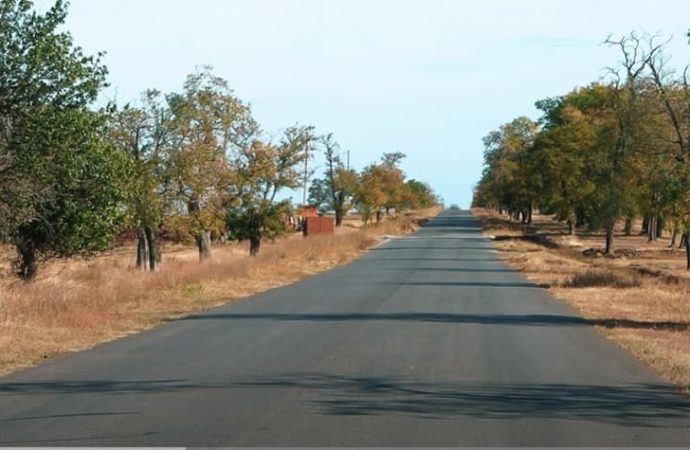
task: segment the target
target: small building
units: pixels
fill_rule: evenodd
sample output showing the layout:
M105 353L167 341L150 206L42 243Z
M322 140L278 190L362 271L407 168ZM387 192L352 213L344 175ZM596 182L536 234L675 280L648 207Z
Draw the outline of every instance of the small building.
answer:
M304 221L304 225L302 229L303 234L305 237L318 234L330 234L334 233L335 229L335 219L331 217L319 217L318 215L315 217L306 217Z

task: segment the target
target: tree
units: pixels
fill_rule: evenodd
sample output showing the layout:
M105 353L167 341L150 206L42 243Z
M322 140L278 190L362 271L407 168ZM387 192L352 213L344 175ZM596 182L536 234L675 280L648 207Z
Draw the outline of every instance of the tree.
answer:
M161 270L162 255L160 243L160 231L164 221L166 211L170 209L170 186L167 167L170 138L170 111L163 103L160 92L153 90L144 92L142 106L138 108L127 105L119 111L115 105L111 106L110 117L111 140L130 155L134 173L129 185L131 200L129 205L130 217L137 234L137 269L155 272Z
M485 162L485 168L482 182L487 185L486 190L492 193L492 198L486 200L502 209L507 210L512 217L522 216L523 223L530 220L532 206L535 200L535 194L529 187L530 175L526 169L530 149L534 142L538 129L538 124L526 117L519 117L511 122L503 125L497 130L490 133L483 139L485 150L484 158Z
M329 134L321 138L321 142L324 148L324 154L326 162L326 168L323 180L318 179L314 180L310 189L310 202L319 205L320 209L324 208L333 210L335 214L335 222L336 226L341 226L344 216L349 208L349 203L353 194L357 178L355 171L346 168L339 153L339 147L333 138L333 134Z
M403 205L404 207L409 209L428 208L436 205L438 201L431 187L426 183L414 179L410 179L405 184L405 191Z
M291 208L289 201L276 201L277 194L283 189L293 189L300 186L301 176L299 169L307 155L304 148L307 142L301 133L295 133L293 129L287 129L280 145L275 145L255 139L251 144L239 150L233 162L235 170L235 198L237 199L227 212L227 222L231 239L240 241L249 240L249 256L255 256L259 253L262 240L266 238L271 240L287 231L286 220Z
M244 144L248 137L257 133L258 127L252 117L249 107L234 96L226 81L213 75L209 66L188 76L181 94L173 93L166 96L171 116L170 122L172 135L170 152L169 171L178 198L186 207L198 249L200 262L211 258L211 233L223 233L225 224L225 212L228 204L232 202L233 169L228 160L228 155Z
M290 141L292 145L300 149L304 153L303 162L303 171L301 175L301 182L303 189L303 203L307 203L308 189L309 182L315 171L309 167L309 163L312 159L315 148L315 144L318 139L314 131L316 129L312 126L302 126L296 124L284 130L286 139Z
M109 246L123 219L124 181L128 173L127 158L104 140L106 130L104 117L87 109L105 83L106 69L100 62L100 55L87 56L75 45L69 33L60 30L65 21L67 13L66 3L59 0L42 15L34 11L31 2L23 0L0 0L0 193L13 195L0 197L0 223L4 239L14 243L18 252L17 267L19 276L29 280L35 276L40 257L87 254Z
M385 195L383 206L388 216L391 210L399 211L403 207L406 192L405 187L405 174L399 166L402 161L406 156L403 152L395 152L391 153L384 153L381 158L381 162L376 171Z
M541 122L542 128L536 138L529 157L530 165L529 171L533 180L533 194L538 194L535 200L541 210L555 214L557 218L567 222L570 234L574 234L576 225L592 221L594 196L597 189L594 175L598 170L599 152L602 145L600 131L610 115L606 100L608 87L595 83L585 88L577 89L562 97L538 101L536 106L544 112Z
M383 181L384 175L381 165L371 164L364 169L359 176L358 182L355 190L354 199L355 204L362 216L364 224L367 225L374 214L378 223L381 217L381 211L386 201L386 194Z
M58 113L48 107L46 111L34 111L34 115L15 130L11 144L17 151L17 169L29 176L42 190L44 196L33 205L35 211L31 220L20 223L14 231L14 237L19 256L17 264L19 273L23 278L29 279L35 276L39 256L70 256L90 253L108 248L114 237L122 228L125 216L123 206L127 199L126 180L130 175L127 157L105 141L106 123L101 115L85 110L72 110Z
M658 98L663 106L673 132L673 137L670 142L676 147L675 160L683 167L681 175L674 186L683 194L678 195L675 209L672 213L678 229L682 230L686 251L686 268L690 271L690 124L688 120L690 116L690 82L688 78L689 67L687 64L680 74L668 67L670 58L665 54L664 48L667 42L658 43L655 36L647 37L648 65ZM690 40L690 31L687 36Z
M614 225L630 208L630 191L625 184L630 180L631 158L636 132L644 119L640 107L640 91L644 82L643 75L649 59L649 54L642 51L640 41L634 33L630 36L624 36L618 39L609 37L604 43L618 48L621 52L622 58L618 68L609 68L610 80L611 106L615 120L610 132L611 146L606 146L608 151L606 155L608 165L606 179L599 185L605 189L604 201L598 210L598 216L605 226L606 234L605 254L613 254Z
M332 209L332 200L330 188L328 181L326 179L316 178L311 181L309 189L308 204L316 207L320 213L324 214L328 212Z

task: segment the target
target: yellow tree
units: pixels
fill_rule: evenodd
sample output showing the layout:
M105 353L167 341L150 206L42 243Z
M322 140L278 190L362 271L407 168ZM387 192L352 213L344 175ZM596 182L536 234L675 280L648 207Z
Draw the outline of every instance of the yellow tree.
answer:
M242 145L244 140L255 134L258 127L252 118L249 107L234 96L226 81L213 75L208 67L188 76L182 94L169 94L167 98L171 113L171 122L174 135L170 153L170 175L176 188L176 196L185 206L190 219L190 225L196 241L201 262L211 257L211 232L223 232L225 225L225 210L230 199L230 193L233 180L233 170L228 161L227 155L235 148Z

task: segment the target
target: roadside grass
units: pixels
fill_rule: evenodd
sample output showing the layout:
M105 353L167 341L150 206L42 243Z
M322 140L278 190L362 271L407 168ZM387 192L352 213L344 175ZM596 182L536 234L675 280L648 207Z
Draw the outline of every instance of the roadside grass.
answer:
M472 211L483 225L486 233L498 237L495 244L504 260L534 282L551 286L549 290L557 298L574 308L585 318L601 324L597 328L603 335L617 343L656 371L659 375L690 393L690 275L684 269L683 250L669 249L667 239L649 243L644 236L625 236L621 233L614 238L618 251L616 257L604 257L597 250L603 245L603 235L568 236L565 226L545 216L537 216L530 227L507 222L502 216L481 208ZM532 236L528 240L512 236Z
M562 286L568 288L608 287L617 288L635 288L641 286L640 276L636 273L626 274L620 274L611 270L593 269L587 269L586 271L577 273L563 283Z
M273 288L285 285L352 260L364 251L380 242L380 235L406 234L417 228L419 222L437 214L439 210L427 210L406 215L365 228L343 227L332 235L319 235L307 238L296 235L265 243L257 257L248 258L246 244L217 245L213 249L213 260L203 264L198 263L196 249L176 244L164 249L163 272L154 274L135 271L134 263L135 248L130 245L88 260L80 259L57 260L46 264L33 283L22 283L11 276L9 263L12 255L11 248L0 249L0 262L3 270L0 274L0 375L35 364L42 360L64 353L86 349L94 345L153 327L167 320L177 318Z

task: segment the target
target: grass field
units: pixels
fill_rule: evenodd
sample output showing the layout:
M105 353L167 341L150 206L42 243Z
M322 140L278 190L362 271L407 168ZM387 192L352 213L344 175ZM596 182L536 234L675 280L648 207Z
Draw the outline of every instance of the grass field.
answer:
M536 283L548 285L553 295L573 307L584 317L591 320L604 335L617 343L658 372L663 377L690 393L690 273L685 270L684 250L669 248L669 237L665 236L657 242L648 242L646 236L639 235L639 223L633 236L624 237L622 232L615 236L615 257L602 256L598 250L603 248L604 236L596 233L576 236L568 236L565 225L547 216L536 215L533 224L528 226L507 221L503 216L483 209L475 209L474 214L482 223L486 234L494 236L503 259Z
M357 219L348 220L335 234L309 237L294 235L264 244L258 257L248 258L246 244L217 245L213 249L213 260L200 265L195 247L175 245L164 247L163 271L159 273L144 273L136 271L134 266L135 250L133 244L90 259L55 260L43 266L36 281L26 284L11 276L10 265L14 251L7 246L0 251L0 373L6 373L63 353L85 349L102 342L150 328L168 319L182 316L289 283L349 261L380 241L380 236L405 234L416 229L421 221L436 214L439 210L427 210L384 221L376 226L363 228Z

